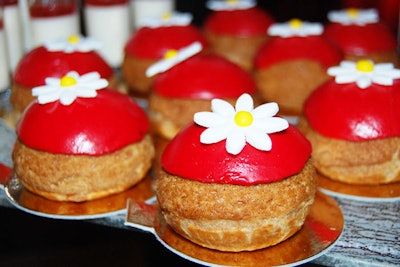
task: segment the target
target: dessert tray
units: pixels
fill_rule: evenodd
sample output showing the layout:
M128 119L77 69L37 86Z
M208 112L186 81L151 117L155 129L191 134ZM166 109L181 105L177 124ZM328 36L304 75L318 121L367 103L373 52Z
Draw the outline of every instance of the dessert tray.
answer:
M94 200L79 203L54 201L45 198L35 194L26 189L20 182L16 176L12 174L9 180L4 186L4 190L8 200L12 205L21 210L38 216L58 219L75 220L92 219L106 217L126 212L127 199L133 199L137 201L151 202L153 196L153 192L151 188L152 180L151 176L147 175L142 181L129 189L117 194Z
M258 266L261 264L264 266L293 266L303 264L323 255L329 251L340 237L342 233L344 225L344 218L340 208L334 199L327 195L318 191L313 205L302 229L290 238L274 246L267 248L254 251L236 252L224 252L203 247L196 244L182 237L173 231L166 223L156 205L147 204L130 199L128 205L125 225L146 231L152 233L161 244L174 253L181 257L193 262L209 266Z
M376 202L381 202L396 201L400 200L400 182L388 184L374 185L353 185L339 182L328 178L318 173L318 185L321 191L331 196L336 197L345 198L363 201Z

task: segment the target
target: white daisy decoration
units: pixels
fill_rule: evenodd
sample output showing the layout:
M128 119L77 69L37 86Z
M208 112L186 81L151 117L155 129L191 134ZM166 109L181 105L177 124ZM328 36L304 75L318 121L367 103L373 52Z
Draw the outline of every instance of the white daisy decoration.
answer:
M212 112L199 112L194 115L194 120L198 125L208 128L201 133L200 142L206 144L211 144L219 142L226 139L226 149L228 153L235 155L240 153L247 143L259 150L268 151L272 150L272 142L268 134L282 131L288 128L289 124L285 119L277 117L273 117L279 110L277 103L272 102L261 105L255 108L252 97L248 94L243 94L237 100L235 107L223 100L219 99L213 99L211 104Z
M206 2L206 7L211 10L216 11L226 11L239 10L248 9L256 6L257 2L254 0L210 0Z
M368 87L373 83L386 86L390 86L393 85L393 80L400 78L400 69L395 69L393 63L382 63L376 64L371 60L364 59L366 60L360 60L356 62L350 61L342 61L339 66L331 67L327 71L330 76L335 76L335 81L339 84L343 84L355 82L359 88L364 89Z
M163 13L161 16L153 17L146 17L142 19L138 22L138 27L145 27L156 28L160 27L177 26L185 26L189 25L192 21L193 17L191 13L183 12L165 12L167 13Z
M81 52L88 52L100 49L102 44L98 41L88 37L84 37L77 35L72 35L67 38L58 39L50 41L44 43L45 48L49 51L54 52L62 52L66 53Z
M375 23L379 21L379 15L376 9L363 9L349 8L347 9L330 11L327 16L329 21L332 22L339 23L345 25L361 25L361 26L366 24Z
M80 97L85 98L93 98L97 96L97 90L106 88L108 85L108 81L101 78L99 73L93 72L88 73L81 76L75 71L71 71L61 78L45 78L45 85L36 87L32 89L32 95L37 97L39 103L42 104L50 103L59 100L61 104L65 105L69 105L74 102L76 98Z
M185 60L198 53L202 50L202 44L199 42L194 42L194 43L186 47L182 48L178 50L172 49L169 50L165 53L164 58L159 61L158 61L147 68L146 72L146 76L149 77L156 75L156 74L164 72L179 63Z
M301 36L303 37L313 35L321 35L323 31L323 25L320 23L314 23L303 21L299 19L292 19L287 22L283 23L275 23L269 27L267 31L268 35L273 36L285 37Z

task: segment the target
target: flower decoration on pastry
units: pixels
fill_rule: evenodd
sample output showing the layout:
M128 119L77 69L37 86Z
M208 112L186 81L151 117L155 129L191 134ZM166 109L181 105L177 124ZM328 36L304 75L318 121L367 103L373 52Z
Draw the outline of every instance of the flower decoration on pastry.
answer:
M210 0L206 3L207 8L211 10L218 11L240 10L244 9L248 9L256 6L257 2L254 0Z
M303 21L299 19L294 18L284 23L275 23L269 27L267 33L271 36L287 37L300 36L321 35L323 31L323 25L320 23L314 23Z
M197 112L194 116L194 120L198 125L208 128L200 134L200 142L206 144L211 144L219 142L226 139L226 149L228 153L235 155L240 153L247 143L259 150L268 151L272 150L272 143L268 134L278 132L286 129L289 125L286 119L274 117L279 110L278 104L273 102L267 103L254 108L253 100L251 96L245 93L240 96L237 100L235 107L223 100L219 99L213 99L211 103L212 112Z
M62 52L66 53L81 52L88 52L100 49L101 47L101 43L94 39L88 37L84 37L79 35L72 35L67 38L63 38L45 42L44 46L45 46L48 51L53 52Z
M350 61L342 61L339 66L330 67L327 72L330 76L335 76L335 81L339 84L343 84L355 82L359 88L364 89L368 87L373 83L381 85L388 86L392 85L394 79L400 79L400 69L395 69L393 63L384 63L374 64L373 60L364 59L356 62Z
M353 24L358 25L363 25L371 23L375 23L379 21L379 15L376 9L364 9L364 10L353 8L349 8L347 9L330 11L327 16L329 21L332 22L339 23L345 25L349 25Z
M36 87L32 89L32 95L37 97L39 103L44 104L52 102L59 100L61 104L65 105L69 105L74 102L76 98L80 97L85 98L92 98L97 96L97 90L106 88L108 85L108 81L101 78L99 73L93 72L88 73L81 76L75 71L71 71L61 78L46 78L45 81L46 85Z
M140 27L159 28L157 27L179 26L185 26L189 25L192 21L193 17L191 13L183 12L166 12L161 15L162 16L152 17L146 17L142 19L138 22L138 26Z
M202 44L199 42L195 42L190 45L182 48L178 50L172 49L168 50L164 55L164 58L151 65L146 71L146 76L149 77L156 75L156 74L164 72L172 67L198 53L202 50Z

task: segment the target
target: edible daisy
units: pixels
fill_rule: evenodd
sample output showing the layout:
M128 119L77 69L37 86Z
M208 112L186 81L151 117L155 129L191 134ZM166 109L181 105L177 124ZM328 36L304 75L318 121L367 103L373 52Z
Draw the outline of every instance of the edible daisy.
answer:
M183 61L196 54L202 50L202 46L200 42L196 42L192 44L179 50L171 49L166 52L163 59L151 65L146 71L146 76L149 77L153 76L159 73L161 73L169 69L179 63Z
M139 27L147 27L154 28L172 26L185 26L189 25L192 21L193 17L191 13L183 12L165 12L167 13L163 13L161 16L153 17L146 17L139 21L138 24Z
M208 128L203 131L200 137L200 142L206 144L216 143L226 139L226 149L228 153L235 155L240 153L247 143L260 150L267 151L271 150L272 146L272 142L268 134L278 132L288 128L288 123L285 119L272 116L276 115L279 109L277 103L272 102L261 105L255 108L252 97L248 94L243 94L237 100L235 107L223 100L219 99L213 99L211 104L212 112L199 112L194 115L194 121L201 126Z
M65 39L66 38L58 39L46 42L44 45L48 51L55 52L73 53L74 52L88 52L100 49L101 47L101 43L93 39L88 37L84 37L77 35L72 35Z
M289 37L297 36L301 36L320 35L323 31L323 27L321 23L312 23L304 21L297 19L292 19L287 22L283 23L275 23L268 28L268 34L272 36Z
M255 0L222 0L224 1L218 0L211 0L206 3L207 8L211 10L218 11L231 10L235 10L248 9L256 6L256 4L257 4Z
M45 78L45 85L36 87L32 89L32 95L37 97L39 103L44 104L52 102L59 100L61 104L65 105L69 105L74 102L76 98L80 97L85 98L92 98L97 96L97 90L102 89L107 87L108 81L105 79L100 78L99 72L92 72L88 73L81 76L75 71L71 71L61 78Z
M335 81L339 84L343 84L355 82L361 89L365 89L373 83L386 86L389 86L393 84L393 80L400 78L400 69L395 69L392 63L385 63L375 64L370 60L360 60L356 62L348 61L342 61L339 66L332 67L328 69L328 74L335 77Z
M360 10L362 9L349 8L349 9L330 11L327 16L330 22L334 22L346 25L354 24L357 25L363 25L371 23L376 23L379 19L379 15L376 9L370 9Z

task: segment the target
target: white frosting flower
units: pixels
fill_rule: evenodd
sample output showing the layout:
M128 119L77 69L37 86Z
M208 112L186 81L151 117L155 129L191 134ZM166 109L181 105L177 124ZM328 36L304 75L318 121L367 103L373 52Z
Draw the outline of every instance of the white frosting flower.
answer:
M355 24L356 25L363 25L371 23L375 23L379 21L379 15L376 9L368 9L360 10L362 9L349 8L349 9L330 11L327 16L330 22L334 22L339 23L345 25Z
M92 72L85 74L81 76L75 71L71 71L61 78L45 78L45 85L36 87L32 89L32 95L37 97L39 103L44 104L52 102L59 100L61 104L65 105L69 105L74 102L77 97L88 98L92 98L97 96L97 90L105 88L108 86L108 80L100 78L100 74L96 72Z
M88 52L100 49L101 47L101 43L91 38L79 36L80 35L72 35L67 38L68 39L63 38L45 42L44 45L47 50L53 52L63 52L67 53L80 52Z
M172 49L166 52L163 59L151 65L146 71L146 77L150 77L159 73L161 73L169 69L177 64L198 53L202 50L202 44L199 42L194 42L194 43L190 45L179 50L176 50Z
M335 77L335 81L339 84L343 84L355 82L359 88L364 89L368 87L373 83L381 85L388 86L392 85L394 79L400 79L400 69L395 69L392 63L385 63L375 64L370 60L360 60L356 62L348 61L342 61L339 66L332 67L328 69L328 74Z
M256 4L257 4L255 0L208 0L206 4L207 8L211 10L218 11L224 11L239 10L248 9L256 6Z
M144 26L152 28L164 27L171 26L185 26L189 25L192 21L193 17L191 13L177 12L168 12L156 17L146 17L142 19L138 22L138 26L140 27L144 27Z
M283 23L275 23L269 27L267 33L271 36L290 37L297 36L301 36L303 37L313 35L318 35L322 34L323 30L323 25L320 23L313 23L302 21L298 19L291 19L290 21Z
M279 108L277 104L273 102L264 104L254 108L253 100L249 94L243 94L237 100L235 107L223 100L219 99L213 99L211 104L212 112L199 112L194 115L194 121L201 126L208 128L203 131L200 137L200 142L206 144L216 143L226 139L226 149L228 153L236 155L239 154L247 143L256 148L263 151L269 151L272 147L272 143L268 134L278 132L288 128L288 123L285 119L273 116L277 114Z

